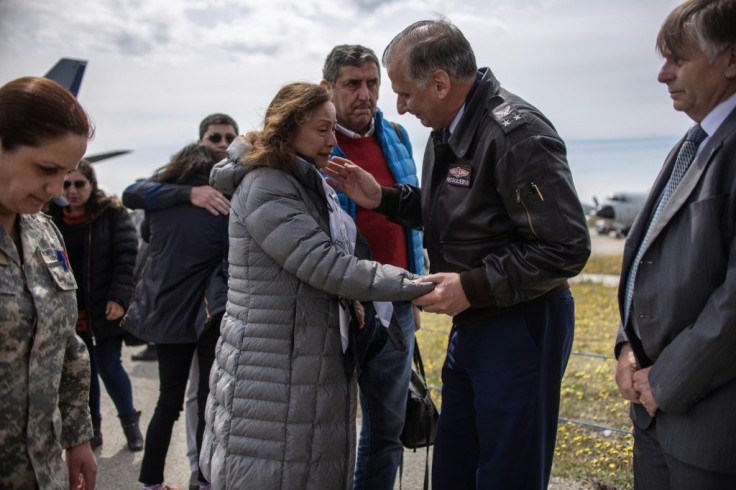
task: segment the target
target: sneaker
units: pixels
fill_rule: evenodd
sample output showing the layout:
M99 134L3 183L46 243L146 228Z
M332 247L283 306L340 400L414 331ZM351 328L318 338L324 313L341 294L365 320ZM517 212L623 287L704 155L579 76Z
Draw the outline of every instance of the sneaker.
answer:
M136 354L131 355L131 359L134 361L156 361L158 360L156 348L155 344L148 344L145 349L140 352Z

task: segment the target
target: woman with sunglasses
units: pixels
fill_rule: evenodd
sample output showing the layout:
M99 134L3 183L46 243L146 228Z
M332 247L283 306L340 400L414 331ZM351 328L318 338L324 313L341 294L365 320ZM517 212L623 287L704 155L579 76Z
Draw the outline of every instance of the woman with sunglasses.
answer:
M94 131L84 110L70 93L58 84L45 78L27 77L9 82L0 88L0 381L0 488L84 489L91 490L95 487L97 465L88 440L93 434L87 399L89 390L89 358L84 344L74 333L77 310L75 295L76 284L64 249L62 237L50 219L39 211L48 200L61 195L65 175L76 168Z
M370 250L349 216L342 211L335 193L320 175L335 145L336 114L328 92L317 84L293 83L281 88L267 109L262 129L238 138L229 148L227 165L215 167L211 179L223 194L234 194L231 202L228 301L210 381L206 431L199 463L217 489L305 489L340 490L352 488L356 446L355 420L357 386L354 372L355 352L351 348L362 318L356 300L373 301L409 300L431 291L433 284L413 282L417 276L399 268L357 258ZM364 322L376 321L369 309L375 308L384 325L391 319L390 304L375 305L366 302Z
M102 444L99 375L116 408L130 452L143 450L143 440L139 425L140 412L135 409L130 379L121 362L121 350L125 332L119 325L134 290L134 272L137 250L137 233L131 218L119 199L107 196L98 186L95 173L89 162L82 160L75 171L68 173L64 182L64 195L70 205L61 207L52 201L48 212L61 232L67 247L67 253L78 287L76 295L79 312L75 330L87 346L91 361L91 379L89 399L94 435L90 442L94 449Z

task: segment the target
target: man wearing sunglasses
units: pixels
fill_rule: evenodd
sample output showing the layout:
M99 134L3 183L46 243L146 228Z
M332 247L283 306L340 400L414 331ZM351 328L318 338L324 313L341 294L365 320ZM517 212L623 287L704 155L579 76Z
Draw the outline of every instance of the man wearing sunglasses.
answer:
M217 154L220 160L226 157L226 150L238 134L238 127L235 121L230 117L224 114L212 114L203 119L200 123L198 144L213 149Z
M207 210L214 215L229 214L230 203L228 199L210 186L196 186L158 183L145 179L132 184L123 191L123 204L132 209L157 210L185 203L189 203ZM215 113L204 118L200 124L198 144L213 149L217 154L218 160L224 158L228 147L238 134L238 126L234 119L225 114Z
M123 191L122 201L128 208L154 211L189 203L205 209L214 215L229 214L230 204L229 199L208 185L196 186L155 182L145 178L129 186ZM215 113L207 116L200 122L198 145L208 147L216 152L218 160L225 158L227 149L238 134L238 126L234 119L223 113ZM187 433L187 456L190 462L191 475L189 485L189 489L198 489L198 463L196 438L197 416L198 358L196 353L193 357L185 400L185 414ZM152 350L155 356L155 346L150 345L142 352L133 358L137 360L146 355L147 351ZM142 230L146 225L145 220L141 225Z

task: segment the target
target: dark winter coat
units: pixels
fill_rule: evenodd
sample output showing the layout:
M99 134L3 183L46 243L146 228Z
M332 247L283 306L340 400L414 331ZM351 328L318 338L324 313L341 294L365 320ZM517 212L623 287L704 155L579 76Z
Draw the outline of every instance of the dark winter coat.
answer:
M204 209L189 203L163 209L146 212L150 232L148 254L142 273L142 278L136 287L133 301L124 321L124 328L134 335L148 342L171 344L196 342L206 328L209 319L224 311L227 288L226 268L227 240L227 216L214 216ZM206 180L198 181L192 180L191 185L204 185Z
M72 227L85 227L83 280L77 280L85 289L82 293L83 303L77 306L87 312L87 326L95 338L106 338L126 333L120 326L120 320L107 321L105 311L107 302L112 300L127 309L134 290L134 270L137 253L137 233L129 213L117 198L105 198L91 221L77 225L66 225L62 219L62 208L52 207L50 213L65 240Z

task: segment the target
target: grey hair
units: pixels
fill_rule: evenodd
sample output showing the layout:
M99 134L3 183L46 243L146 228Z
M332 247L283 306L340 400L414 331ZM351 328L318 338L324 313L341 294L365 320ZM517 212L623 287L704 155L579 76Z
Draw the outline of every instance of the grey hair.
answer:
M327 81L330 85L334 85L343 66L353 66L358 67L367 62L371 62L375 63L379 73L379 82L380 80L380 63L374 51L362 45L346 45L335 46L326 58L323 70L323 79Z
M662 57L671 54L681 56L689 40L695 40L701 49L708 57L711 62L730 45L736 43L736 0L688 0L677 7L668 15L659 32L656 43L656 49Z
M426 87L429 78L436 70L443 70L455 81L465 81L475 78L477 67L475 56L471 46L461 31L447 19L441 18L437 20L426 20L415 22L396 35L386 48L382 58L383 65L387 67L397 55L407 56L407 80L421 87Z

